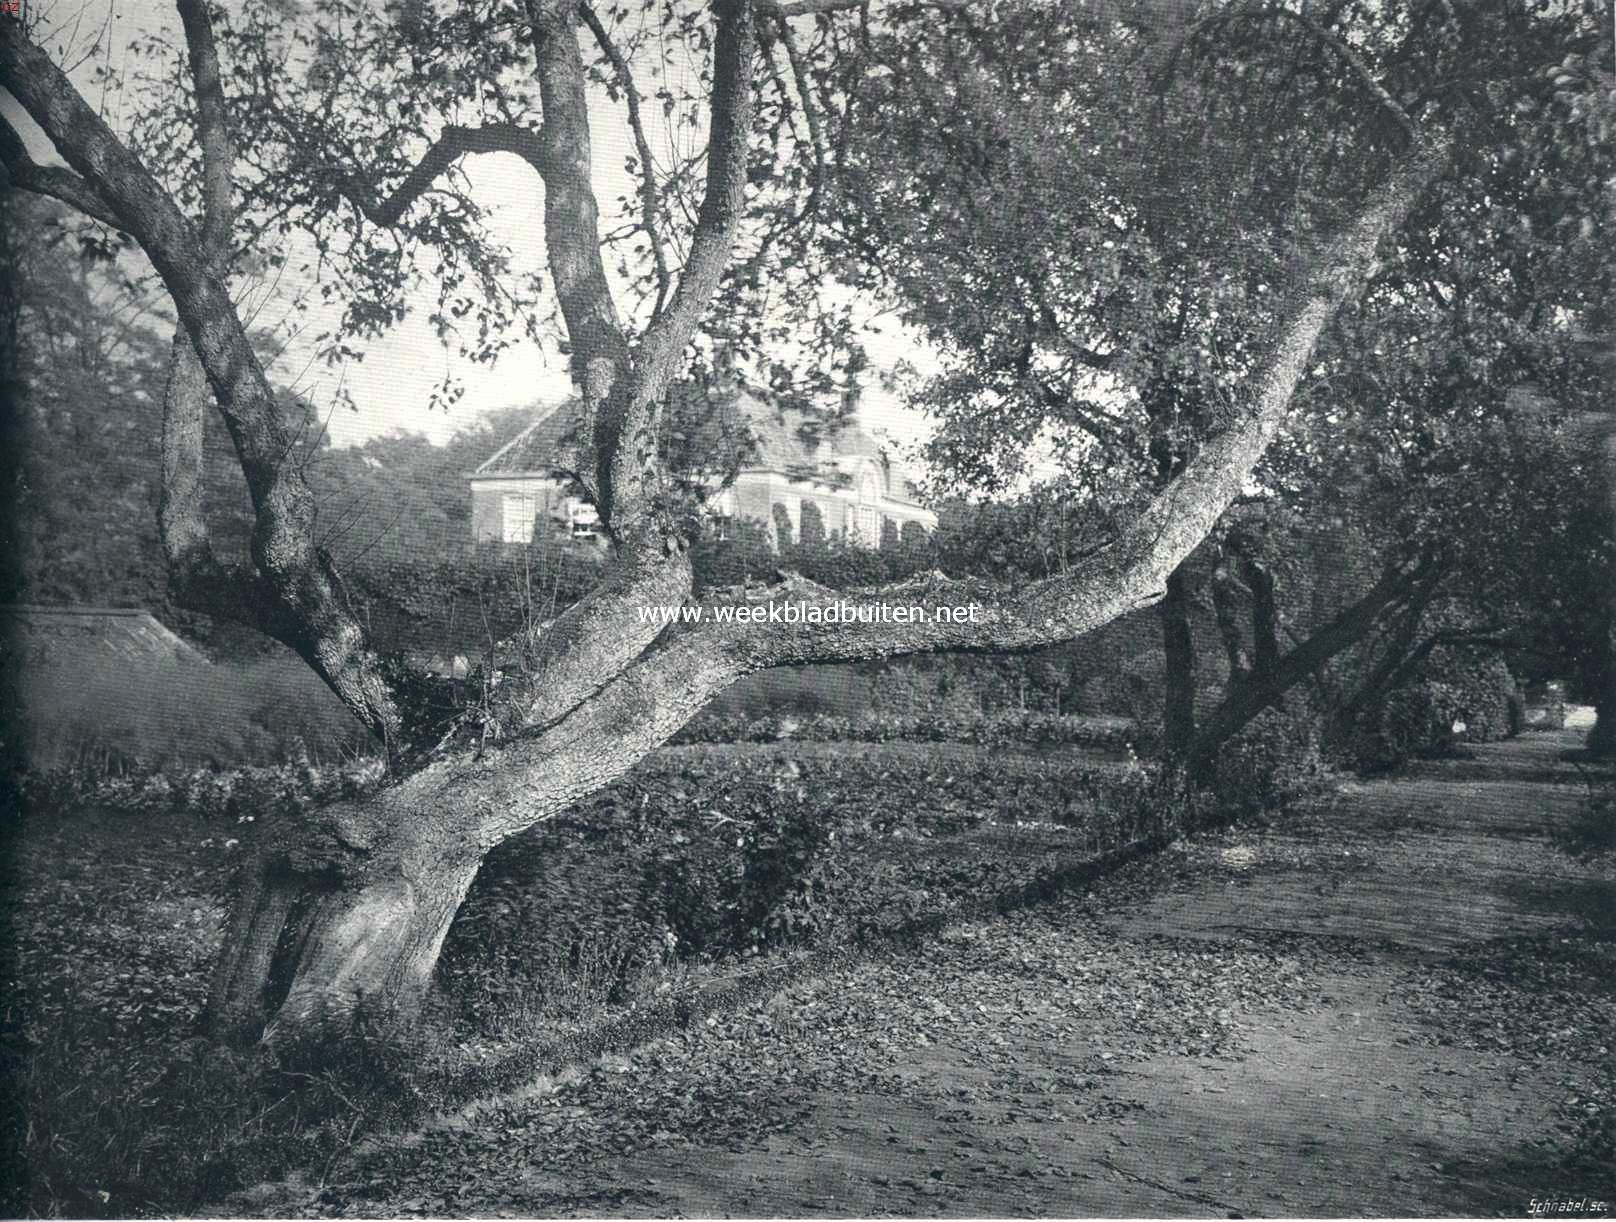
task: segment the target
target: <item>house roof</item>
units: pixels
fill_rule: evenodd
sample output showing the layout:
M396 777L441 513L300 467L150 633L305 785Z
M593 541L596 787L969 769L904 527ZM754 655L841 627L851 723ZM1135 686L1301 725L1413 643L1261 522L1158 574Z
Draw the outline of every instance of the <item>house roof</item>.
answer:
M206 656L142 609L63 605L0 604L0 655L13 663L41 660L63 652L129 659L179 660L207 664Z
M773 401L764 393L739 382L726 391L714 392L690 386L681 391L698 422L682 447L690 453L712 458L719 467L738 457L740 470L772 470L799 477L841 482L863 458L873 459L884 471L889 498L919 504L919 495L912 481L892 463L884 447L857 423L820 420L794 407ZM544 408L532 423L477 468L471 478L524 475L546 475L566 463L556 461L567 450L580 422L580 400L575 398Z

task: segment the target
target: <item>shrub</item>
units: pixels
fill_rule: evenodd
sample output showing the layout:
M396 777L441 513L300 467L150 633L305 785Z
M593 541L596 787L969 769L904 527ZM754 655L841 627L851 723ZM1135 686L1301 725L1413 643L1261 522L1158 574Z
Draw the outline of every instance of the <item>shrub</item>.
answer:
M1410 758L1431 757L1452 753L1459 741L1490 741L1509 736L1520 727L1522 709L1519 689L1506 663L1498 655L1459 650L1435 650L1406 683L1393 690L1360 717L1343 754L1353 766L1368 772L1402 767Z
M26 772L14 781L25 809L41 813L90 806L135 815L177 812L205 819L248 821L283 811L293 811L365 792L379 784L386 773L382 761L373 758L320 766L305 761L268 767L198 768L165 772L154 769L122 769L109 773L80 769L57 769Z
M1448 683L1426 679L1416 681L1391 693L1378 710L1376 737L1382 759L1387 766L1398 766L1413 757L1437 756L1451 751L1456 740L1454 726L1462 717L1460 693Z
M302 662L283 654L240 663L125 659L112 666L91 654L56 657L26 670L16 679L24 758L33 769L95 767L142 770L268 764L313 753L324 759L339 759L370 750L369 737L324 684Z
M958 860L952 851L936 862L921 848L994 821L1069 829L1071 853L1099 852L1149 836L1177 833L1204 810L1155 770L1020 758L966 767L914 753L774 753L694 748L644 761L627 779L496 849L483 866L446 941L439 972L448 992L473 1022L488 1029L540 1013L551 1026L584 1021L603 1007L656 990L685 966L792 945L832 946L905 923L922 911L985 896L1011 866L996 851L985 864Z
M1211 791L1220 813L1231 818L1248 818L1278 812L1319 791L1326 776L1320 750L1316 718L1311 711L1279 706L1266 709L1220 750Z
M1506 661L1496 654L1461 651L1445 651L1433 656L1423 674L1444 685L1451 703L1456 707L1456 721L1465 727L1456 733L1466 742L1488 742L1510 737L1519 727L1520 689Z
M682 743L763 742L792 738L806 741L917 742L956 742L999 747L1022 746L1052 747L1069 746L1116 751L1126 750L1137 741L1136 725L1123 718L1068 716L1010 709L984 714L967 702L957 701L914 713L867 713L856 716L829 714L794 715L786 712L742 717L716 709L706 711L688 724L674 741Z

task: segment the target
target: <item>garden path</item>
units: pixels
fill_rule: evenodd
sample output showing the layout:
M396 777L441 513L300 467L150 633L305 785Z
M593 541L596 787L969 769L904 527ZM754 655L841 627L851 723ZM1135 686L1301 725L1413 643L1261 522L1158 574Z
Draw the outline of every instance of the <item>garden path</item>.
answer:
M853 963L789 987L771 999L372 1148L318 1189L234 1201L242 1211L366 1215L1049 1215L1072 1216L1525 1215L1536 1201L1616 1198L1616 886L1606 865L1580 863L1554 847L1553 834L1575 818L1586 789L1557 754L1575 743L1571 734L1535 734L1390 779L1345 784L1338 800L1269 828L1235 829L1196 838L1054 903L952 928L920 949Z

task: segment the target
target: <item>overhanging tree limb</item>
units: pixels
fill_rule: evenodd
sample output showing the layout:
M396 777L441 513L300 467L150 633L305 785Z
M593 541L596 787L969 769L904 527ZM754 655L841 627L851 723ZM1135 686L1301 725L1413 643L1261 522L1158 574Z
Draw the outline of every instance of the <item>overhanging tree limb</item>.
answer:
M920 605L936 608L976 600L984 607L978 623L856 627L805 624L781 630L773 626L740 630L710 623L703 628L720 648L739 651L752 667L879 657L926 650L1031 648L1076 637L1123 612L1156 601L1170 572L1198 543L1240 491L1285 418L1290 400L1327 322L1373 271L1377 242L1399 226L1421 191L1447 164L1447 146L1418 148L1373 196L1355 220L1322 251L1280 315L1285 321L1254 384L1256 402L1240 424L1204 443L1179 474L1111 544L1064 574L1003 597L987 594L980 585L943 580L851 594L846 597L920 597Z
M1448 162L1446 145L1416 149L1339 236L1327 243L1287 302L1286 319L1255 382L1254 405L1237 427L1206 442L1135 522L1108 547L1077 562L1064 573L1015 591L935 574L895 585L837 594L797 578L767 592L773 604L796 604L798 622L725 622L712 615L699 626L673 633L561 720L500 750L474 782L445 771L411 780L411 803L474 802L476 836L491 845L617 777L671 735L714 694L745 673L785 665L884 658L919 652L1029 649L1074 638L1158 597L1165 580L1237 496L1281 423L1325 325L1373 271L1377 243L1401 224L1413 202ZM845 600L924 608L925 623L824 623L824 610ZM978 613L957 623L937 612L973 604ZM620 607L626 625L644 618L638 607ZM822 622L808 623L807 607L818 607Z

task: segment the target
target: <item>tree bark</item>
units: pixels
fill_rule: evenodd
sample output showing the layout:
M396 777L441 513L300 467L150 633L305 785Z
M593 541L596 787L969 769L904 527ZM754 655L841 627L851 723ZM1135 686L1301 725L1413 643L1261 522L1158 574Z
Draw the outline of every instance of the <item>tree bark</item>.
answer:
M1195 704L1197 692L1197 658L1192 619L1193 601L1187 562L1178 566L1167 578L1165 595L1158 607L1164 651L1163 751L1171 758L1182 759L1190 749L1195 737Z
M1596 673L1597 685L1594 693L1596 720L1586 739L1586 747L1593 754L1605 757L1616 757L1616 566L1614 564L1603 596L1605 631L1601 642L1602 653ZM1604 476L1607 511L1616 522L1616 416L1602 415L1592 422L1591 427L1600 467ZM1606 340L1610 354L1606 368L1616 365L1616 337Z
M441 947L480 863L474 854L435 858L407 850L385 870L375 870L362 886L328 890L315 896L305 938L298 950L294 979L262 1037L273 1046L295 1044L308 1033L350 1035L373 1033L390 1039L413 1028L428 994Z

